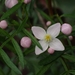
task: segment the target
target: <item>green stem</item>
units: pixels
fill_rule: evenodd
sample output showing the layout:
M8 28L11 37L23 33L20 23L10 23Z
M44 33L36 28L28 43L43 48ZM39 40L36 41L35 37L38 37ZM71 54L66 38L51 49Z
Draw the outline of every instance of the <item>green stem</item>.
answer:
M60 18L58 14L56 16L60 23L63 24L63 22Z
M52 4L52 0L46 0L48 7L49 15L52 16L53 14L53 9Z
M69 45L70 46L72 50L71 51L72 55L74 55L73 50L72 44L71 43L68 37L66 36L65 36Z

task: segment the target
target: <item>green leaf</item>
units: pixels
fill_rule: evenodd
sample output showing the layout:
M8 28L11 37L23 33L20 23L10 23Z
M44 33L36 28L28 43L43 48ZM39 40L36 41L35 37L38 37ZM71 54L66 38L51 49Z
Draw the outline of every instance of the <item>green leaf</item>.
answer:
M75 70L69 70L69 73L75 75Z
M41 49L42 49L41 45L40 44L34 37L35 36L31 36L33 35L25 29L23 29L24 34L25 34L29 37L31 38L32 42L36 45Z
M12 69L11 72L10 71L9 75L16 75L16 74Z
M13 36L20 32L24 27L25 26L28 19L28 15L26 15L25 19L24 19L18 28L15 32L16 33L12 33L14 34L11 36Z
M73 62L75 62L75 56L74 55L64 54L62 57L69 60Z
M0 71L0 75L4 75L4 73Z
M71 14L64 14L60 16L62 17L66 17L71 18L75 18L75 13Z
M16 41L16 40L12 38L12 43L18 56L19 58L20 63L24 69L24 59L22 51L20 47Z
M60 75L64 75L68 72L65 71L60 74Z
M17 4L10 9L6 12L4 13L0 20L6 19L8 17L16 11L22 4L23 3L19 3Z
M44 75L45 72L50 68L51 64L48 65L44 66L43 66L36 75Z
M61 52L56 52L52 55L49 55L43 59L38 63L41 65L45 65L49 64L53 62L55 62L55 59L56 61L59 57L60 59L60 57L64 52L65 51Z
M0 28L0 33L1 33L6 36L9 37L9 35L6 30L4 30Z
M27 49L23 52L24 56L25 56L33 52L34 51L34 47L31 46L31 47Z
M2 69L0 67L0 75L5 75Z
M13 64L8 56L4 51L4 50L0 48L0 54L3 59L5 62L12 70L18 74L21 74L20 70Z
M25 26L28 19L28 16L26 16L26 17L22 22L20 26L18 27L17 32L20 32L24 27Z

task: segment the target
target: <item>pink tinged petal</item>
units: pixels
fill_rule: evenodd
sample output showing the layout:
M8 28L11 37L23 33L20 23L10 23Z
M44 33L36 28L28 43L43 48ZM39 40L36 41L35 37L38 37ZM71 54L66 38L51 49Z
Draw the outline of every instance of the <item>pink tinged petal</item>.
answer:
M53 37L57 37L59 35L61 26L60 23L55 23L57 24L54 24L47 29L47 34L49 34Z
M51 41L49 45L50 47L51 48L57 51L61 51L65 50L65 49L62 43L59 39L55 38L56 39L53 39L52 43Z
M35 54L38 55L44 52L46 50L41 50L40 48L36 46L35 49Z
M42 46L43 50L42 50L38 47L36 45L35 50L35 54L38 55L46 51L48 47L48 44L44 41L39 41L40 45Z
M32 29L31 29L34 35L37 39L44 39L44 37L46 34L45 30L42 28L37 26L33 26Z

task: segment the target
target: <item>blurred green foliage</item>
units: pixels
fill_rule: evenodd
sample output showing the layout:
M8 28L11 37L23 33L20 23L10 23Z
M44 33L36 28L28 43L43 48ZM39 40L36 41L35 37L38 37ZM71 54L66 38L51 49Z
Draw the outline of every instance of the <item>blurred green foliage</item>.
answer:
M40 26L44 28L45 26L45 24L48 20L52 22L52 24L57 22L61 22L62 20L62 23L66 22L71 24L73 28L73 30L71 34L74 38L75 34L75 0L44 0L47 2L44 2L46 5L43 5L40 0L30 0L32 1L28 4L25 4L21 2L18 3L18 4L11 8L10 9L5 6L5 0L0 0L0 20L1 20L5 19L8 23L8 25L7 29L3 30L4 29L0 29L0 75L75 75L75 38L71 41L67 38L69 37L61 33L58 37L64 44L65 48L65 51L61 52L55 52L55 53L51 55L46 52L45 52L40 55L35 55L35 47L36 45L41 48L40 44L39 43L33 35L31 31L31 27L35 25L36 26ZM22 48L20 45L20 41L23 36L27 36L31 38L32 42L32 44L30 48ZM46 7L47 4L47 6L51 6L50 7ZM51 1L51 3L48 2ZM50 13L53 12L52 14ZM41 16L41 20L40 18Z

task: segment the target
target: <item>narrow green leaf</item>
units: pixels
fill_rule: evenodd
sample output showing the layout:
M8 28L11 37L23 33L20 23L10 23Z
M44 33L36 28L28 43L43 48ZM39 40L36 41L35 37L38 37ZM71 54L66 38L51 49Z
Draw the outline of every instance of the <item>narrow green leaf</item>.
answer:
M20 70L13 64L8 56L4 51L4 50L0 48L0 52L1 56L5 62L12 70L18 74L21 74Z
M17 10L22 4L23 3L19 3L17 4L10 9L6 12L4 13L0 20L1 20L5 19Z
M16 75L16 74L12 69L11 72L10 71L9 75Z
M61 75L66 75L67 72L65 71L60 74Z
M27 15L20 25L16 31L12 34L11 38L18 33L23 29L28 19L28 17Z
M69 14L64 14L60 16L62 17L66 17L71 18L75 18L75 13L71 14L73 13Z
M43 66L36 75L44 75L45 72L50 68L51 64L48 65L44 66Z
M24 69L24 59L22 51L20 47L16 41L16 40L12 38L12 43L18 56L19 58L20 63Z
M0 67L0 75L5 75L2 69Z
M4 73L0 71L0 75L4 75Z
M52 55L49 55L43 59L38 63L41 65L45 65L49 64L53 62L55 62L55 60L56 60L65 52L56 52Z
M34 44L38 46L38 47L42 49L41 45L40 44L34 37L35 36L31 36L33 35L25 29L23 29L24 34L25 34L29 37L30 37Z
M75 70L69 70L69 73L75 75Z
M4 35L9 37L9 34L4 30L0 28L0 32Z
M28 19L28 16L26 16L24 20L22 22L20 26L18 27L17 32L20 32L24 27L25 26Z
M75 62L75 56L74 55L64 54L62 57L69 60L73 62Z
M34 50L34 48L29 49L31 48L28 49L23 52L25 56L26 55L27 55L33 52Z

